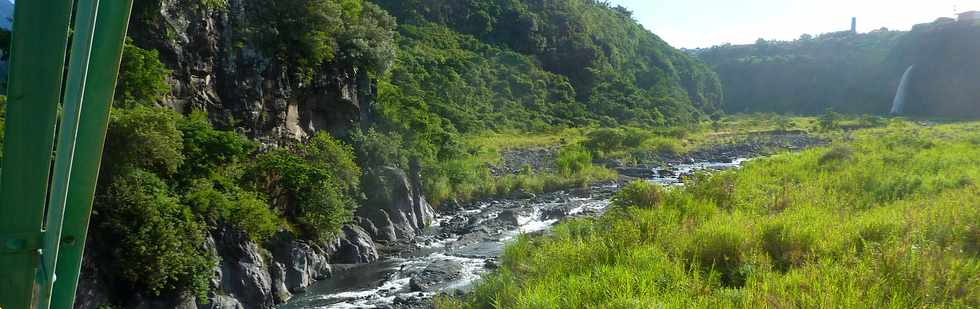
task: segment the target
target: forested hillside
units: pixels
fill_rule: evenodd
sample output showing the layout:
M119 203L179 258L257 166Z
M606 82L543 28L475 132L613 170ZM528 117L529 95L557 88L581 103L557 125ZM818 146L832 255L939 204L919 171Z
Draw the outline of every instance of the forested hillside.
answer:
M549 112L545 114L569 123L584 124L596 121L605 125L628 123L640 125L681 125L718 112L722 95L720 84L716 76L707 66L670 46L632 19L632 13L621 7L612 7L603 2L588 0L544 0L444 1L420 1L378 0L379 4L388 10L404 24L422 26L430 22L447 27L456 32L471 36L485 43L528 56L532 65L565 78L574 92L574 97L551 96L557 101L574 100L573 108L562 113ZM419 40L418 32L402 27L407 42ZM495 62L514 61L498 57Z
M980 116L980 93L974 85L980 84L980 61L976 55L980 53L980 25L973 22L958 22L948 18L943 18L931 23L918 25L908 32L880 30L862 34L838 32L813 37L806 35L792 42L772 42L761 40L751 45L724 45L693 52L701 59L708 63L718 72L725 86L725 109L729 112L776 112L809 114L820 113L829 108L842 112L883 114L888 112L903 74L909 66L916 65L911 74L906 112L910 115L972 117Z

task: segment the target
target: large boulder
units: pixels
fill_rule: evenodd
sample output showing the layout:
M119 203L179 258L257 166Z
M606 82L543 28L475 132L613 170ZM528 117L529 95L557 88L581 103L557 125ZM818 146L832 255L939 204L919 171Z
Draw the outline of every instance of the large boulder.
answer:
M358 226L348 225L344 225L342 229L342 233L332 245L334 253L330 262L342 264L354 264L369 263L378 259L379 255L371 236L365 230Z
M278 235L272 243L273 254L278 262L282 263L285 271L284 284L288 291L295 293L304 291L307 287L315 282L330 277L332 272L328 256L330 255L329 248L324 249L306 242L295 239L288 233L283 232Z
M286 274L285 267L281 263L275 262L272 265L271 273L273 290L273 294L275 298L276 303L284 303L290 299L292 295L286 286L285 282L286 278Z
M245 307L236 299L232 297L224 295L217 294L210 298L208 304L199 304L198 309L245 309Z
M413 292L434 292L441 287L445 286L447 282L458 279L463 275L463 265L456 260L444 260L434 261L421 271L411 276L410 281L410 287Z
M521 226L521 218L527 215L527 209L506 209L500 212L496 220L498 223L508 226Z
M364 178L363 185L367 198L367 203L358 210L358 216L371 221L376 232L374 238L379 241L411 240L434 221L434 210L422 195L420 181L417 174L410 178L403 170L392 167L381 167L368 170ZM366 224L361 224L362 228Z
M269 263L263 256L261 249L256 243L248 239L244 233L226 227L221 229L215 236L218 252L222 259L220 266L220 288L225 295L237 299L241 305L247 308L269 308L277 303L274 296Z

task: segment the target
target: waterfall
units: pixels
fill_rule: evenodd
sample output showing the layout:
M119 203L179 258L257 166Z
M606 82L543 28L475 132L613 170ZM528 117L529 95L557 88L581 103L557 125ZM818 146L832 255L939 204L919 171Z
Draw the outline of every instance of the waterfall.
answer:
M908 93L908 85L911 75L911 73L915 67L915 65L911 65L904 73L902 77L901 81L899 85L894 99L892 108L890 113L893 115L898 115L903 113L905 108L906 100Z

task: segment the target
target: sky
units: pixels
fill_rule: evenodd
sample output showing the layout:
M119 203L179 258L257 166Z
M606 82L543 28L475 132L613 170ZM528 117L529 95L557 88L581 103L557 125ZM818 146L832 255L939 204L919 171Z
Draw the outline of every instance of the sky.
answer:
M857 17L858 32L866 32L885 27L894 30L909 30L915 24L931 22L940 17L954 17L954 9L960 12L980 9L980 0L607 0L614 5L622 5L634 12L634 18L674 47L683 48L709 47L726 43L739 44L753 43L760 38L771 40L793 40L805 33L814 35L850 29L851 17Z

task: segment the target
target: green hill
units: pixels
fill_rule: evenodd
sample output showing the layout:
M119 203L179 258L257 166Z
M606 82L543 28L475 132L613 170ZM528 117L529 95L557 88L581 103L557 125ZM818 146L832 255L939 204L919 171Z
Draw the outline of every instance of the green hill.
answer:
M632 13L622 7L582 0L557 0L428 1L378 0L379 4L397 18L401 24L417 27L402 27L402 47L410 57L427 56L414 47L416 42L440 38L453 39L453 32L470 36L505 53L517 52L510 57L498 57L498 52L480 53L488 49L479 44L462 45L460 49L488 59L476 61L495 67L512 67L512 60L527 65L535 75L539 68L565 79L574 96L565 98L566 85L554 90L558 93L530 110L542 111L545 122L581 124L597 121L605 125L628 123L644 125L676 125L689 123L703 116L717 113L722 95L720 82L717 77L705 64L671 47L632 19ZM552 75L535 79L547 84L558 82ZM430 23L447 27L453 31L435 31ZM463 87L484 87L480 83L474 82ZM506 96L508 91L521 90L512 88L498 91ZM407 60L404 52L400 58L403 63ZM503 72L513 76L523 73ZM492 85L486 89L501 89ZM558 108L548 108L556 103Z

